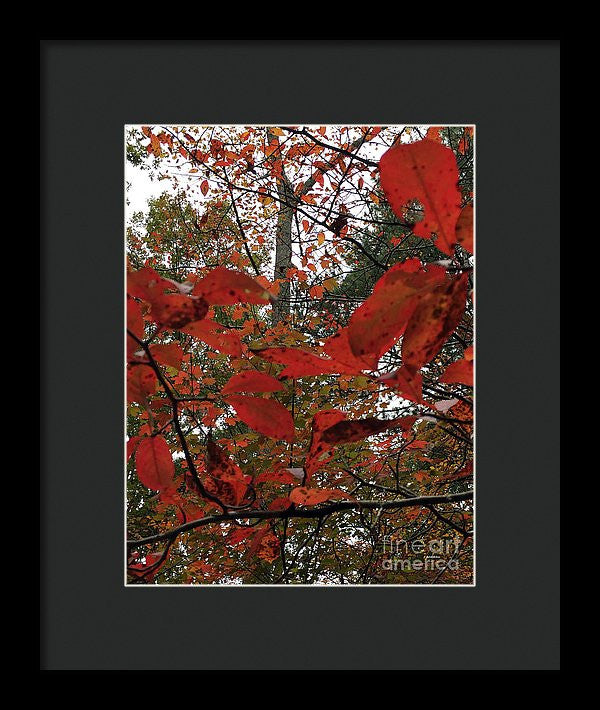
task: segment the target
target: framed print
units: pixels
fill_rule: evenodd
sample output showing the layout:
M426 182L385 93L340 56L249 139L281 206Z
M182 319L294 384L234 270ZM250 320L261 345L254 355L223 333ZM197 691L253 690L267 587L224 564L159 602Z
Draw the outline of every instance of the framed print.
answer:
M42 276L41 669L51 671L350 671L559 670L559 623L559 161L560 44L556 40L470 41L144 41L45 40L41 42L42 205Z

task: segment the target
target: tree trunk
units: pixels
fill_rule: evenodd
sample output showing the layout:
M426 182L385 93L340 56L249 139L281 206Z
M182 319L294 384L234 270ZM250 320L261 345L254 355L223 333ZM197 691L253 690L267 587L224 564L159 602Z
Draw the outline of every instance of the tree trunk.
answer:
M282 174L282 178L277 180L277 188L279 200L279 210L277 223L274 279L283 279L277 299L273 306L272 315L272 321L273 325L288 316L290 309L290 283L287 279L287 271L292 265L292 228L294 213L293 205L295 201L295 196L292 188L286 177Z

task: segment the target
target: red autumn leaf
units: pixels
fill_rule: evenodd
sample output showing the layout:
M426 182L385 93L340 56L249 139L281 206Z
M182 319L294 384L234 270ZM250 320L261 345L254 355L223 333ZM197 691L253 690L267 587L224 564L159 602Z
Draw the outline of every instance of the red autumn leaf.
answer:
M141 340L143 340L144 334L144 323L139 303L129 297L127 299L127 329L129 330Z
M272 392L282 390L283 386L277 379L265 373L258 372L254 370L246 370L232 376L225 386L221 389L221 394L241 392Z
M270 510L286 510L291 507L292 503L288 497L277 497L269 503L268 508Z
M207 443L206 466L207 477L204 482L206 490L227 505L240 505L244 499L250 478L244 474L239 467L210 437Z
M150 351L155 360L162 364L178 369L180 369L183 357L183 349L178 343L172 342L174 343L162 344L154 344L150 346Z
M218 305L227 305L239 303L247 303L265 305L270 302L270 294L262 285L244 273L227 269L223 267L217 267L207 275L196 282L193 291L194 295L203 297L209 304Z
M358 441L367 437L381 432L387 429L399 426L402 421L398 418L390 420L382 420L375 418L367 418L356 420L342 420L322 432L322 441L329 445Z
M135 436L128 439L126 447L126 458L128 461L135 452L139 443L144 437L139 436Z
M209 188L209 184L207 180L205 180L207 179L203 180L200 187L201 191L205 197L208 192Z
M143 484L149 488L159 491L171 487L175 473L174 465L169 447L166 441L162 436L144 438L139 444L136 453L136 468L138 477Z
M290 442L294 441L294 423L290 412L281 404L275 400L243 395L232 395L224 398L236 411L237 415L252 429L271 438L280 439Z
M422 294L406 328L402 344L402 358L403 364L417 370L430 361L434 357L461 320L465 308L468 280L468 275L464 274L459 277L446 282L428 293Z
M338 374L356 374L356 369L330 359L317 356L310 352L296 348L282 346L262 349L252 349L253 353L264 359L274 363L287 365L277 377L282 378L297 378L321 375Z
M208 310L208 303L202 298L195 297L181 294L164 294L153 298L151 308L151 316L157 323L165 327L175 329L179 329L191 322L199 321L204 318Z
M267 562L272 562L280 556L280 541L269 527L256 531L253 541L249 549L249 555L255 555Z
M394 372L385 375L378 378L378 381L389 387L393 387L398 390L399 394L404 398L417 403L423 403L422 388L422 377L419 371L405 365Z
M474 347L472 346L468 346L470 347L466 348L463 354L464 359L467 360L472 361L474 357Z
M289 500L297 505L315 505L331 499L337 499L341 498L350 500L354 500L350 495L340 490L332 489L311 489L304 487L297 487L290 493Z
M456 225L456 240L464 249L473 254L473 230L474 212L472 204L468 204L462 209Z
M236 357L242 356L242 346L240 338L238 334L235 330L230 330L211 320L205 319L199 321L193 322L181 328L181 331L200 339L219 352Z
M316 472L332 458L333 454L329 453L333 445L323 441L323 432L332 426L346 418L345 414L339 410L324 410L316 413L313 418L312 424L311 439L309 447L309 451L305 461L306 477L306 482L309 482L315 472Z
M348 325L348 340L352 353L358 358L369 363L371 369L376 369L380 357L391 348L402 334L417 303L417 297L431 290L445 278L445 269L439 266L429 266L427 271L423 270L415 271L415 259L405 264L398 264L391 269L376 283L373 292L353 314Z
M160 276L155 270L150 267L144 267L136 271L131 271L127 273L127 293L134 297L150 302L167 291L171 291L176 290L173 282L167 280Z
M461 195L458 186L459 175L455 157L452 150L432 140L425 139L414 143L397 145L389 149L382 157L379 164L382 186L389 202L397 216L403 219L405 206L412 200L418 200L424 207L424 218L415 224L413 231L418 236L430 238L432 232L437 234L436 247L451 255L456 241L455 229L460 210Z
M368 360L364 361L352 352L349 341L349 328L341 328L337 333L327 339L324 343L323 348L326 354L334 360L346 366L349 370L353 370L356 374L360 374L364 370L371 369Z
M133 402L144 403L148 396L153 395L156 391L157 378L153 369L146 365L137 365L130 367L127 371L127 394L128 402Z
M140 306L136 301L127 296L127 330L131 332L142 341L144 337L144 324ZM140 351L140 346L131 336L127 335L127 356L128 360L132 359L135 352Z
M473 385L473 364L472 360L462 359L450 364L446 369L439 381L445 383L459 383L471 386Z

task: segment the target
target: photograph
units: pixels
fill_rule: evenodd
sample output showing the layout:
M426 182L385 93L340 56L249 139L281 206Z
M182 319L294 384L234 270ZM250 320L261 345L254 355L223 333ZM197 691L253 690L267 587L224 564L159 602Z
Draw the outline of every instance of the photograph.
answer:
M322 587L381 586L476 586L474 369L475 365L475 125L362 125L350 124L245 125L149 124L124 125L123 316L123 401L124 585L129 588L144 586L299 586Z

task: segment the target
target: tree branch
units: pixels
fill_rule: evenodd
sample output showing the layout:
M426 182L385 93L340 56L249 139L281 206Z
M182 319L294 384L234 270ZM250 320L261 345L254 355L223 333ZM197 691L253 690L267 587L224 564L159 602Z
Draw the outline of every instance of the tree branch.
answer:
M273 510L235 511L206 517L188 522L167 532L136 540L127 540L127 548L131 549L163 540L172 539L181 534L206 525L240 519L263 520L268 519L309 518L319 518L333 513L369 509L395 509L418 506L426 507L439 504L460 502L472 499L473 491L435 496L425 496L389 501L370 500L337 502L323 507L300 509L293 507L286 510Z

